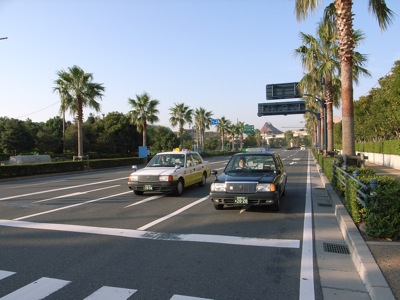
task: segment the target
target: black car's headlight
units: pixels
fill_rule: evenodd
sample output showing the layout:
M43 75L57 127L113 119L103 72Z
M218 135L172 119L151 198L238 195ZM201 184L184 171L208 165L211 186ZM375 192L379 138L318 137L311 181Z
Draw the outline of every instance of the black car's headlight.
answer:
M276 187L275 184L267 183L269 184L263 183L258 183L257 186L257 192L274 192L276 191Z
M211 186L211 191L214 192L226 192L226 183L212 183Z

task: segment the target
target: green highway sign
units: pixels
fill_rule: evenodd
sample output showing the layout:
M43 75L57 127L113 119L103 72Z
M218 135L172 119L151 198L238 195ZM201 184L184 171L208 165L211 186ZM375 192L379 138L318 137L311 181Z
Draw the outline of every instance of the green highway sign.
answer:
M253 134L254 132L254 125L251 125L245 124L243 129L243 133L248 134Z

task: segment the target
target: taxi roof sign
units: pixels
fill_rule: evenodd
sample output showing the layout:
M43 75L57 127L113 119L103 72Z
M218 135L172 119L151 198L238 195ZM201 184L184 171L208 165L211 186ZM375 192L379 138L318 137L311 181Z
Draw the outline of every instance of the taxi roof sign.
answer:
M253 148L243 148L243 153L265 153L269 151L269 148L267 147L255 147Z

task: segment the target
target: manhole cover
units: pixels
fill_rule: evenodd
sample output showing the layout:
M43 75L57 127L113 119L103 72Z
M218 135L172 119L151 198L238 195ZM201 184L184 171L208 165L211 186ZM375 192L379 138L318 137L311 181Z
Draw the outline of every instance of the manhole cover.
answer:
M350 252L347 246L347 245L338 244L332 243L323 243L323 247L325 252L335 253L342 254L350 254Z

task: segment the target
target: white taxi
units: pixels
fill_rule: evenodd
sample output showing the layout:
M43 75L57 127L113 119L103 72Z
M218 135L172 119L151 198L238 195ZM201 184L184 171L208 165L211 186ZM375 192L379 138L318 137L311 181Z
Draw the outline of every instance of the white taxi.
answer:
M199 153L186 150L179 151L164 152L156 154L143 169L138 170L137 166L133 166L133 171L128 178L128 187L137 195L141 195L145 192L153 192L172 193L178 196L182 194L185 187L196 184L201 186L205 186L207 177L209 177L211 173L209 162L203 160Z

